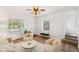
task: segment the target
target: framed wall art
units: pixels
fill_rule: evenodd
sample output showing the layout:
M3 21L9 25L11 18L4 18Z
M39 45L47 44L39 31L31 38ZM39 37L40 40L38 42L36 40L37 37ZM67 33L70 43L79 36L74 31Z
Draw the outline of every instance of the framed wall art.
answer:
M43 29L47 31L49 31L49 21L44 21L43 24Z

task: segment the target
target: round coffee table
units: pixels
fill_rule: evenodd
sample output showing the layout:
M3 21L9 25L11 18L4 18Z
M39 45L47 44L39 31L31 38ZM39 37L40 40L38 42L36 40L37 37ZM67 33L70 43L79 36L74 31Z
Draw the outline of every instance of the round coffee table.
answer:
M28 52L31 52L36 45L37 45L35 41L33 40L29 41L27 41L23 43L22 47Z

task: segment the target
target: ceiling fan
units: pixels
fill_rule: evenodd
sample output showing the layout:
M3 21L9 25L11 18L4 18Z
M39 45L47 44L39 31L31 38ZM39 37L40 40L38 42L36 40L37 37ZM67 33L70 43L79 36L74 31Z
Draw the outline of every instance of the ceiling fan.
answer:
M27 9L25 10L32 11L32 14L36 15L41 14L39 13L46 10L44 9L39 8L39 6L35 6L31 9Z

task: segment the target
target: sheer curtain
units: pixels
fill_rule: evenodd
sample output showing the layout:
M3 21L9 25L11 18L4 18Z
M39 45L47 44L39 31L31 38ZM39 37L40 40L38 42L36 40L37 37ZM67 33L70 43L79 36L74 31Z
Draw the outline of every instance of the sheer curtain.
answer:
M0 17L0 37L7 36L8 32L8 25L7 18L2 17L4 18Z
M67 20L66 25L66 33L68 33L76 35L77 33L77 16L75 11L71 11L73 12L69 12L71 13L67 15L67 19L65 20Z
M68 19L67 30L68 33L76 34L76 20L75 16L70 16Z

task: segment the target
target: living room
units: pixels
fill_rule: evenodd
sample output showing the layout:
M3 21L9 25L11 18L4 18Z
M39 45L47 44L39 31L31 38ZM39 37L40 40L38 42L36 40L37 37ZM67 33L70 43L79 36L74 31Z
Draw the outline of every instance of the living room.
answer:
M8 39L9 43L10 41L11 43L7 45L9 46L5 46L7 43L6 44L2 42L2 44L0 46L0 51L13 52L19 52L17 51L22 52L77 52L78 50L78 45L79 29L79 19L78 21L79 13L79 7L69 6L64 6L66 7L62 6L61 7L57 6L3 6L5 7L0 7L0 35L1 39L0 39L1 41L5 41L5 39ZM28 34L26 33L30 33L30 36L33 38L27 38L29 39L27 40L25 34ZM28 40L32 40L33 40L35 41L30 41L30 44L29 42ZM55 43L55 44L50 42L53 42L54 39ZM64 40L67 38L69 40ZM27 42L29 45L29 46L26 44ZM38 45L36 48L35 46L38 44ZM24 44L23 42L24 39ZM63 41L63 45L62 43ZM59 45L56 45L57 44ZM2 45L4 46L1 46Z

